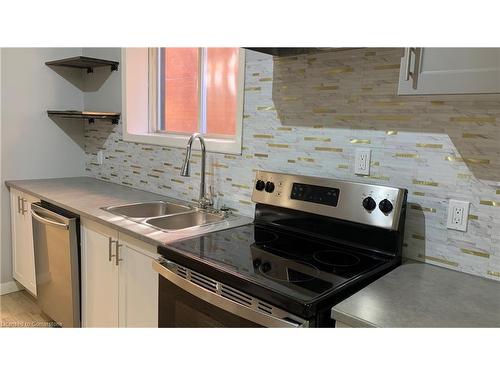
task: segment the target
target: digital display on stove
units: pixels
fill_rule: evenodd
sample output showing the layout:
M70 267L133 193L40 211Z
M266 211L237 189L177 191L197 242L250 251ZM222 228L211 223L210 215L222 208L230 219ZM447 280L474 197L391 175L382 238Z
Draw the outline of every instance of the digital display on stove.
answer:
M337 206L340 192L340 189L328 187L311 185L298 183L293 183L291 195L291 199L310 202L320 204L336 207Z

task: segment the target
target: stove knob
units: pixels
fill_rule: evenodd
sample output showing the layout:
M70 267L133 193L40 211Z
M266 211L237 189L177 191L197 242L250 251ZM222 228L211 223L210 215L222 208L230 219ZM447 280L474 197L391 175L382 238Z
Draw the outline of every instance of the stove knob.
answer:
M265 186L265 191L269 193L272 193L274 191L275 187L274 183L269 181L268 181Z
M379 208L384 214L388 214L393 210L393 206L392 204L389 200L385 199L379 202Z
M261 265L261 271L265 273L271 270L271 266L270 263L266 262Z
M376 204L375 200L371 197L367 197L363 200L362 204L365 209L369 211L371 211L375 209L377 205Z
M255 189L259 191L265 190L264 189L266 184L265 183L263 180L259 180L256 182Z

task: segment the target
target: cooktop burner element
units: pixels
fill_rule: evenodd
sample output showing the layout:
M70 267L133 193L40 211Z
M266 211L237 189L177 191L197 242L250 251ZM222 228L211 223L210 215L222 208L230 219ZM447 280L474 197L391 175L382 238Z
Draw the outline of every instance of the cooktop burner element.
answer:
M350 267L355 266L360 263L360 258L356 255L338 251L334 250L324 250L313 253L313 258L319 262L330 266L339 267Z
M291 267L273 267L270 263L266 262L258 265L258 270L260 273L268 278L279 281L294 283L298 283L310 281L314 279L319 276L320 272L316 267L310 264L301 262L297 262Z
M326 319L330 308L362 287L400 264L401 256L407 191L403 189L312 177L308 177L258 171L252 199L256 204L254 223L240 227L219 231L160 247L159 251L166 259L267 302L276 307L306 319ZM384 210L378 209L381 201L390 202L391 206L384 204ZM275 189L265 189L271 182ZM365 204L373 199L375 206Z
M255 242L259 244L267 244L276 240L280 237L275 233L263 229L258 232L255 233Z

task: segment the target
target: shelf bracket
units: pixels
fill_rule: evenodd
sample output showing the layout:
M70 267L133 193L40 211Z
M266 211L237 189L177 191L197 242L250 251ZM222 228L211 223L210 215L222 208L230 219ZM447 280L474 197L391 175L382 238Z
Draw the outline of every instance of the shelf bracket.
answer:
M87 70L87 74L90 74L94 72L92 71L94 71L92 67L88 67Z
M95 123L95 119L93 118L89 118L88 121L89 124L91 124Z
M116 64L111 66L111 71L113 72L114 71L118 71L118 65Z

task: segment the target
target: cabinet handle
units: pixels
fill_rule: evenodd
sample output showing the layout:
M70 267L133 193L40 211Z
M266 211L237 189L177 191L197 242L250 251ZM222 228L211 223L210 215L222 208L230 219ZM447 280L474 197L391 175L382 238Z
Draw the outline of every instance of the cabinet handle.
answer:
M406 63L405 80L408 81L412 77L412 88L417 89L419 71L420 67L420 62L421 52L422 48L410 47L412 48L406 48L406 54L407 56ZM415 56L414 68L412 72L411 69L412 54L416 55Z
M414 49L415 58L414 69L412 73L412 77L413 81L412 86L413 89L417 89L418 79L419 78L420 66L421 54L422 48L414 48L413 51Z
M118 243L118 241L117 240L113 240L110 236L109 238L108 249L108 258L109 262L111 262L113 257L117 256L115 255L113 255L112 252L112 246L114 242Z
M116 250L115 265L118 266L119 266L119 262L123 260L124 259L120 258L119 251L120 247L124 246L121 244L119 244L119 241L116 241Z
M405 79L407 82L410 78L411 72L410 74L411 61L411 57L413 48L406 48L406 55L407 57L406 62L406 66Z
M18 203L18 213L21 214L21 197L19 196L17 197Z

